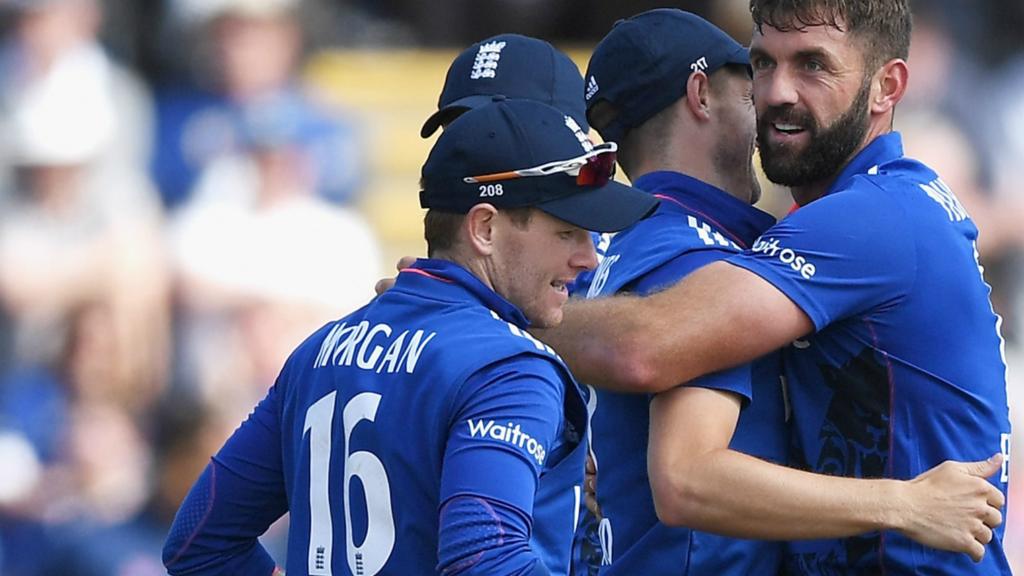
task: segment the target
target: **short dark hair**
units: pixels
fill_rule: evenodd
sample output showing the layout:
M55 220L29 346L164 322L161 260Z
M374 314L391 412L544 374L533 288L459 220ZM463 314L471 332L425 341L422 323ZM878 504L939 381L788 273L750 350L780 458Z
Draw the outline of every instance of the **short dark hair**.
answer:
M760 33L764 25L783 31L802 30L808 27L824 25L848 32L863 42L866 74L871 73L885 62L895 58L906 59L908 56L912 25L910 0L750 0L750 9L755 27Z
M454 246L458 237L458 230L467 214L434 209L429 209L426 213L424 219L424 235L427 245L427 257L434 257L437 252L446 252L451 250ZM525 228L531 219L534 209L530 207L522 207L518 208L502 208L498 210L507 215L514 225L521 228Z

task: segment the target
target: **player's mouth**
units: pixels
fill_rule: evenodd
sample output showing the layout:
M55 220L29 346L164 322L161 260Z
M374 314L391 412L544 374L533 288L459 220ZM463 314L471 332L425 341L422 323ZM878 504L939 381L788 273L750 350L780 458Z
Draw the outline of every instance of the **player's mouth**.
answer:
M772 122L771 125L773 138L783 141L791 141L803 135L807 130L801 125L792 123L780 122Z
M567 295L568 293L567 284L568 286L568 281L562 280L557 280L550 283L553 289L554 288L556 292L562 293Z

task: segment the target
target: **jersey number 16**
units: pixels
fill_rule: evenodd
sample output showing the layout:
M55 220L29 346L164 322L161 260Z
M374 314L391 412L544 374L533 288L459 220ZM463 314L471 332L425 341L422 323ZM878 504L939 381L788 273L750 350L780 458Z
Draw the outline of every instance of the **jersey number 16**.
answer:
M354 427L364 420L372 423L375 419L381 398L381 394L366 392L355 396L346 404L342 414L345 444L344 480L343 499L345 518L347 562L351 573L360 576L372 576L380 572L390 556L395 542L395 531L388 476L379 458L369 451L350 452L350 441ZM310 447L310 533L308 555L308 573L312 576L332 576L333 526L329 496L329 478L332 430L336 392L331 392L310 406L306 413L303 434L309 433ZM353 540L350 500L350 484L357 477L362 484L366 501L367 521L366 536L358 547Z

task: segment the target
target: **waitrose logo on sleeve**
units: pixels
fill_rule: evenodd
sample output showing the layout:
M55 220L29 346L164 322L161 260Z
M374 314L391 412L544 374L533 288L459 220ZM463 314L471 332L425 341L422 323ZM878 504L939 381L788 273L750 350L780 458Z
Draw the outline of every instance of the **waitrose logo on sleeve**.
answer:
M539 465L543 465L546 455L546 451L543 445L521 429L520 424L509 422L504 425L495 423L492 419L486 422L469 418L467 422L470 432L470 436L474 438L488 438L510 444L524 450L534 458Z
M812 278L816 272L816 266L805 257L791 249L780 246L778 239L772 238L759 238L751 248L752 252L762 254L776 258L781 262L800 274L803 278L808 279Z

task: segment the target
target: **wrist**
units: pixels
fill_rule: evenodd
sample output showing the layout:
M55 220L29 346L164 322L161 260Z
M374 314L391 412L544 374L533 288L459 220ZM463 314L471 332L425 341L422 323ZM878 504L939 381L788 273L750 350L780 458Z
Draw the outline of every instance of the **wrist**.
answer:
M285 571L281 568L276 566L271 576L285 576Z
M901 531L907 527L909 518L913 517L912 507L911 488L910 482L886 479L878 481L877 499L876 508L878 512L877 517L873 519L874 529L879 530L890 530Z

